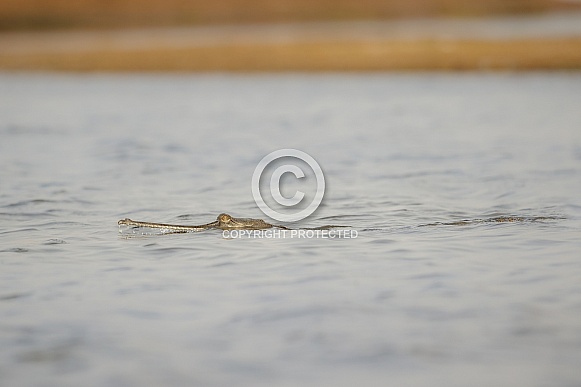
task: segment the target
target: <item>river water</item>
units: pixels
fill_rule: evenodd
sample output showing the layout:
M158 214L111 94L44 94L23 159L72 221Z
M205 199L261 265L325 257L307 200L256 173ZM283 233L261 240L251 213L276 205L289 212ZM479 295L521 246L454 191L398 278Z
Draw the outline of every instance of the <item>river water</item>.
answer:
M581 380L581 75L575 73L498 74L295 75L0 75L0 385L5 386L254 386L393 385L420 386L579 386ZM325 173L326 191L322 206L296 226L350 225L357 238L225 238L221 231L166 235L121 233L116 221L123 218L181 224L207 224L223 211L236 216L268 219L258 208L252 196L251 179L258 162L268 153L282 148L300 149L315 158ZM517 215L524 221L497 223L474 220ZM467 224L445 225L462 220Z

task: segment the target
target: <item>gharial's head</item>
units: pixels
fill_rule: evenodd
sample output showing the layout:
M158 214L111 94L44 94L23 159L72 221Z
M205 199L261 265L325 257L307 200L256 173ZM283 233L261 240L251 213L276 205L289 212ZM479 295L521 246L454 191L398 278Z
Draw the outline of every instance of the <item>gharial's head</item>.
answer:
M217 217L218 228L225 229L235 229L233 228L242 229L260 229L269 228L273 226L269 224L260 219L239 218L235 218L227 214L223 213Z
M218 216L217 220L219 224L218 227L223 228L245 228L249 226L240 220L235 218L234 218L230 215L223 213Z

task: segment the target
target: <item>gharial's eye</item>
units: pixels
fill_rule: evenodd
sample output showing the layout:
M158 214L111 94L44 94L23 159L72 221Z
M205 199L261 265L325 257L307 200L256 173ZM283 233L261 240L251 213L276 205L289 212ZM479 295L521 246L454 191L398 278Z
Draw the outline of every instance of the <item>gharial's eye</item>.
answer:
M228 222L233 218L230 215L226 214L220 214L218 218L219 221L224 222Z

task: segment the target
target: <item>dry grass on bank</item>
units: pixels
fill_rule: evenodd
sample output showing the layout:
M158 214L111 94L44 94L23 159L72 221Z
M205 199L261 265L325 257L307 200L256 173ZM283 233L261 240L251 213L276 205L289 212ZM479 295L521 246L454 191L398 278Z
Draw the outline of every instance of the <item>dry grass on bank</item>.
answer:
M93 71L217 71L236 72L285 71L367 71L414 70L534 70L581 69L581 38L564 39L535 39L490 41L480 40L423 40L340 42L300 42L284 44L250 43L246 44L176 48L159 48L132 50L99 49L82 51L50 52L33 52L7 55L0 53L0 69L9 70Z

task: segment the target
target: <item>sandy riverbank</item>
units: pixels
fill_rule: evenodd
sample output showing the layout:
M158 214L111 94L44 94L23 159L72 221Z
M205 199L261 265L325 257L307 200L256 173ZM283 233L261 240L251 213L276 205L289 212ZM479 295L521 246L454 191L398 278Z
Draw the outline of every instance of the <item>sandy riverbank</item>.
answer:
M145 48L134 50L105 49L61 52L33 52L15 55L0 55L0 69L8 70L65 71L236 71L244 72L271 71L364 71L409 70L542 70L581 69L581 39L538 39L499 41L471 40L436 40L345 42L326 42L275 44L247 44L191 47L187 48Z

